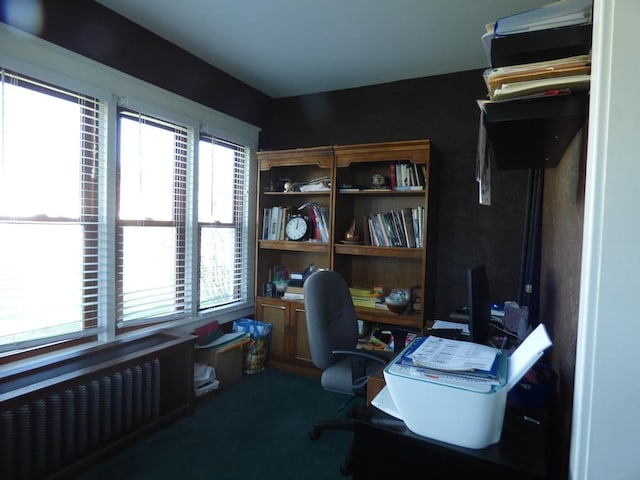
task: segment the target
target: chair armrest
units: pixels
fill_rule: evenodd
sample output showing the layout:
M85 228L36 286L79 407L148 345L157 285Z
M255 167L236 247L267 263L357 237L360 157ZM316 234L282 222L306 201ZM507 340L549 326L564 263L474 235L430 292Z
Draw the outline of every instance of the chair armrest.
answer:
M346 355L354 357L358 357L378 362L386 365L391 359L383 354L374 352L357 349L349 349L345 350L336 350L332 351L333 354L340 355Z

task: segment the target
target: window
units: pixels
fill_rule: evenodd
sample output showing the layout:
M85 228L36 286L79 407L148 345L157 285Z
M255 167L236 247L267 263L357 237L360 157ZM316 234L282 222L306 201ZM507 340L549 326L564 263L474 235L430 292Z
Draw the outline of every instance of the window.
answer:
M117 243L116 247L118 288L117 315L120 325L136 320L146 322L189 312L188 300L191 289L186 273L187 193L190 144L194 143L187 128L131 111L120 111L118 117L118 162L117 167L118 199Z
M248 153L246 148L202 134L199 142L198 211L199 267L199 309L203 310L235 302L247 297L247 267L249 263L247 258L248 232L246 221L249 215L247 198L249 194L247 165Z
M103 132L102 105L94 99L28 78L6 70L0 70L0 297L0 346L26 344L35 339L48 337L53 338L72 332L88 331L97 326L98 312L97 280L101 261L98 252L98 212Z
M179 327L187 331L214 319L224 323L253 313L253 271L255 188L250 180L258 129L205 107L85 59L77 58L35 40L9 34L0 26L0 299L0 353L53 344L61 348L77 337L110 341L137 325ZM5 50L29 57L26 63L5 55ZM77 78L65 76L71 71Z

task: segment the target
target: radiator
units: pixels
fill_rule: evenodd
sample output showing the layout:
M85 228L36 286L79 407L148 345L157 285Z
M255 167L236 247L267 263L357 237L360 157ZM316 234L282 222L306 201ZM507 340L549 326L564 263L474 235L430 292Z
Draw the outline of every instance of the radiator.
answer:
M27 480L45 478L100 448L157 419L160 414L160 360L156 358L138 365L52 392L50 391L43 397L9 410L0 410L0 477L5 480Z

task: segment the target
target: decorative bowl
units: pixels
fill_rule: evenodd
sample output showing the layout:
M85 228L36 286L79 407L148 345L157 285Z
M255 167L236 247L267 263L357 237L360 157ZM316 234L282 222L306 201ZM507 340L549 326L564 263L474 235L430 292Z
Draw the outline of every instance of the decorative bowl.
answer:
M385 299L385 303L387 307L391 312L396 313L401 313L405 311L409 304L409 291L406 289L393 289L390 293Z
M400 314L404 312L408 305L408 303L403 305L397 304L391 304L387 302L385 302L387 307L391 312L395 313Z

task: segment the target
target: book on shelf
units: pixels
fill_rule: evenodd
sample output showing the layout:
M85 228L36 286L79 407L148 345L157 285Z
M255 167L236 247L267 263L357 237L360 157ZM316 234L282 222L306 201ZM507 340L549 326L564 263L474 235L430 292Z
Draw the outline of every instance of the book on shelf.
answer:
M389 169L390 173L390 187L392 190L403 191L424 190L425 180L425 173L426 167L407 161L396 161L390 163Z
M269 208L264 208L263 215L263 222L262 239L264 240L268 240L269 238L270 224L270 219L271 209Z
M390 175L389 177L390 181L390 185L392 189L396 189L397 187L397 171L395 162L391 162L389 170L390 170Z
M350 287L349 289L352 296L353 297L373 298L377 297L377 294L370 289L366 288L354 287Z
M354 306L358 306L370 308L374 308L380 300L376 292L371 289L367 288L355 287L350 287L350 291L352 299Z
M422 248L422 227L424 212L424 207L418 207L411 208L409 206L399 210L394 210L373 214L367 217L366 220L370 244L375 246L394 247Z
M352 297L352 301L355 307L356 306L370 308L375 308L378 302L376 298L366 298Z
M402 208L401 211L403 222L403 227L404 231L407 241L407 246L410 248L415 248L417 245L415 233L413 226L413 221L412 217L411 208Z
M272 207L266 208L263 211L263 224L262 240L284 240L285 236L284 231L286 222L291 213L291 207L276 206Z
M325 243L329 242L328 213L325 206L315 203L309 204L314 231L314 238L319 241Z
M276 232L280 231L278 227L280 207L274 206L271 210L269 230L268 240L278 240Z

